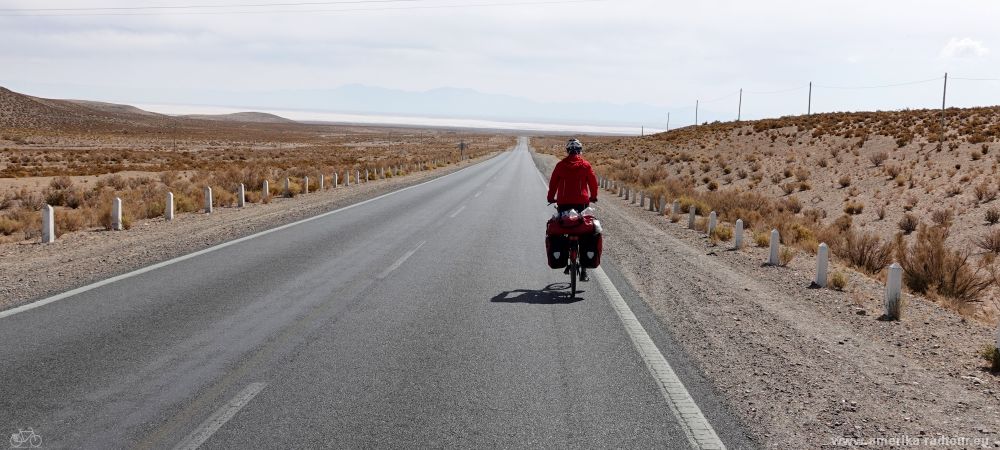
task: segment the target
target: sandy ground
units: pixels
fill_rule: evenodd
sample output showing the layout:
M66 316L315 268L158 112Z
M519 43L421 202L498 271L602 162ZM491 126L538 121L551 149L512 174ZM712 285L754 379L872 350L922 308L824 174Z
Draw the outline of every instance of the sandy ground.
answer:
M882 287L872 280L853 273L846 292L809 288L815 265L814 258L800 254L788 268L764 267L766 249L751 248L732 252L724 245L712 248L703 234L644 210L604 191L597 207L605 229L605 250L698 367L725 394L728 408L739 417L760 443L769 448L831 448L881 445L877 439L897 439L899 443L916 442L926 448L961 448L1000 447L1000 384L976 355L978 349L994 340L992 330L977 322L971 322L924 299L906 295L907 307L902 322L880 322ZM536 160L547 174L555 158L536 155Z
M41 298L217 244L315 215L453 172L483 159L479 158L428 172L420 172L378 181L323 191L289 199L275 198L270 204L248 204L246 208L216 208L212 214L180 214L170 223L160 218L136 222L130 230L117 232L105 231L85 231L65 234L53 244L24 241L0 245L0 310Z

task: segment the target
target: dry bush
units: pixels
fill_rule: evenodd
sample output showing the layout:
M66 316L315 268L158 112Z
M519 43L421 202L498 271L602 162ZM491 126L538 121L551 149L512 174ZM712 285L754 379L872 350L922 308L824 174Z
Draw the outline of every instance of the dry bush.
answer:
M0 235L9 236L20 231L21 231L21 222L12 218L4 216L0 216Z
M830 287L834 289L839 291L843 291L846 287L848 281L846 276L843 272L839 271L834 271L830 276L828 283Z
M711 237L716 240L725 242L731 240L733 235L733 230L726 224L719 224L713 231Z
M754 234L754 242L757 247L768 247L770 244L770 233L765 231Z
M888 158L888 154L883 151L881 152L877 152L869 156L869 161L876 167L880 167Z
M851 265L871 275L878 273L891 262L894 248L893 242L885 242L874 233L865 232L857 230L853 227L843 232L841 236L827 241L835 255L841 258Z
M986 203L992 201L996 199L998 194L996 189L995 189L987 182L985 182L975 186L974 193L976 198L979 203Z
M783 267L787 267L795 257L795 251L788 247L781 247L779 254L779 266Z
M1000 351L995 344L988 344L979 351L979 355L990 364L990 369L991 373L1000 373Z
M838 179L838 183L841 188L845 188L850 186L851 184L851 179L848 175L843 175Z
M910 213L905 213L901 219L898 223L900 230L906 235L910 234L917 229L919 225L919 221L916 216Z
M1000 229L992 229L976 239L974 244L985 250L996 254L1000 254Z
M901 174L902 170L901 166L895 165L885 165L884 169L889 179L895 179Z
M911 246L906 245L901 236L897 237L897 258L904 271L904 283L912 290L921 294L934 293L962 302L976 301L983 292L993 284L993 279L983 267L974 267L969 260L971 252L967 250L951 250L945 245L949 234L948 227L921 225L916 237Z
M65 233L79 231L84 229L88 226L90 220L90 210L55 210L55 221L54 225L57 238Z
M950 209L940 209L932 212L931 217L932 221L938 226L947 227L953 223L954 215L953 211Z
M789 195L795 191L799 186L797 183L791 182L787 182L789 183L785 183L780 186L785 195Z
M848 201L844 207L844 213L851 215L858 215L862 213L864 208L863 204L859 202Z
M953 197L958 195L962 193L962 188L958 185L953 185L949 187L948 187L945 192L946 197Z
M795 177L797 181L802 182L807 181L811 175L809 171L804 168L800 168L796 169L794 173Z
M993 225L1000 222L1000 210L993 208L991 208L986 211L984 215L985 220L989 225Z

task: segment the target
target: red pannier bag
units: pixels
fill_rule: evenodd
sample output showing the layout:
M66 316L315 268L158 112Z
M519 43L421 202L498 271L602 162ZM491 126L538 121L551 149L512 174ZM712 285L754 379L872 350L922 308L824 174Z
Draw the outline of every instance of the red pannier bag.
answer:
M568 264L569 248L569 241L562 235L548 235L545 240L546 252L548 264L550 268L555 269L565 268Z
M588 269L593 269L599 267L601 259L601 255L603 250L603 234L590 234L588 235L583 235L579 237L580 261L581 266Z
M594 218L591 216L578 216L565 216L550 219L547 224L547 235L576 235L593 234L595 231Z

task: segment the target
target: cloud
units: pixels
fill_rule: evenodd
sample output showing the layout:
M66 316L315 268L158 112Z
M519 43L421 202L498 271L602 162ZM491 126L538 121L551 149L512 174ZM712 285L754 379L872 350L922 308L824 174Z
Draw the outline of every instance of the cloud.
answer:
M975 40L966 36L965 38L951 38L950 40L941 51L941 57L946 58L970 58L983 57L989 54L990 49L985 46L982 41Z

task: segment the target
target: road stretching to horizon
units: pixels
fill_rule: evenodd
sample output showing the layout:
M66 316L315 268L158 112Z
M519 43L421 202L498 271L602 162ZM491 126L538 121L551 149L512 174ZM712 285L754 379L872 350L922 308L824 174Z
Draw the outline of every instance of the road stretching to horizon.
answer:
M516 149L444 177L273 231L0 317L0 425L10 434L29 427L43 439L44 448L207 448L533 447L705 448L750 446L739 426L649 312L608 260L575 301L566 296L568 276L545 265L543 224L552 211L545 203L545 189L523 138ZM605 245L614 245L614 230L606 230Z

